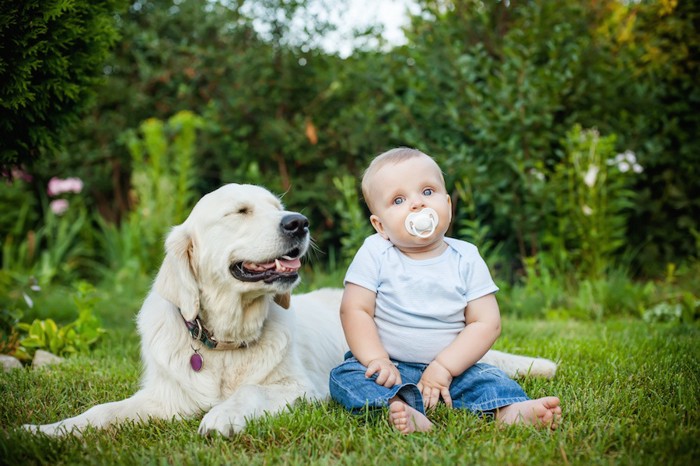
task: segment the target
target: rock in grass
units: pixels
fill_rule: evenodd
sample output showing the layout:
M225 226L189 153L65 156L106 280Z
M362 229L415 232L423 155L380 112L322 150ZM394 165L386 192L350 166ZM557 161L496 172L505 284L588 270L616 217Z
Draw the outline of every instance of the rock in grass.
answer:
M37 350L33 358L32 367L36 368L50 365L63 363L64 359L49 352L42 350Z
M8 372L13 369L20 369L23 367L20 361L16 358L12 356L2 354L0 357L0 362L2 365L4 372Z

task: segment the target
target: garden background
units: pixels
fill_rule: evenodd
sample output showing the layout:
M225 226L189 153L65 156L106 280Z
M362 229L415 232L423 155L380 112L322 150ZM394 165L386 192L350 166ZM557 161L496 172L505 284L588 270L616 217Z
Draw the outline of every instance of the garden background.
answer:
M66 364L40 375L25 369L0 376L0 395L5 402L0 439L1 456L22 462L101 461L81 442L36 440L13 428L23 423L55 421L92 404L124 397L136 386L138 358L132 320L163 257L162 241L170 226L182 222L199 196L227 182L262 184L280 195L288 208L308 215L316 247L304 265L302 290L341 285L344 269L371 228L358 189L362 168L378 153L398 145L414 146L433 156L443 168L455 210L450 235L478 244L498 284L505 331L498 348L556 358L564 363L552 386L529 381L531 390L560 390L578 399L584 431L597 432L602 420L588 413L588 400L607 400L611 410L629 411L632 376L645 380L635 388L658 394L633 409L651 416L648 421L633 420L591 444L563 428L556 448L540 450L542 437L508 432L529 454L497 449L493 457L504 462L688 463L699 459L700 391L697 335L700 312L700 83L698 69L700 3L690 0L593 0L529 1L419 0L412 2L403 45L389 44L376 27L356 31L353 53L345 57L321 47L321 38L333 28L327 12L342 12L342 1L73 0L1 0L0 5L0 236L0 352L28 361L40 347L69 358ZM220 456L202 457L201 462L362 461L363 436L338 445L331 438L293 450L297 437L281 437L278 456L267 456L265 435L277 436L289 418L259 433L254 428ZM119 433L134 441L133 456L114 461L143 460L159 449L147 439L164 428L175 439L197 426L164 423L149 431ZM307 406L312 424L333 419L327 430L359 427L331 405ZM470 421L475 441L494 440L495 428ZM427 440L413 440L411 456L397 462L411 463L432 448ZM185 436L195 452L175 450L166 462L201 454L199 440ZM660 422L655 410L675 399L675 414ZM54 413L43 398L56 390L64 400ZM369 432L383 439L381 425L367 421ZM113 371L95 377L95 361ZM71 387L72 376L87 380L82 388ZM446 456L438 462L460 462L464 457ZM601 343L620 338L617 350ZM620 384L616 399L605 387ZM676 371L659 378L667 367Z

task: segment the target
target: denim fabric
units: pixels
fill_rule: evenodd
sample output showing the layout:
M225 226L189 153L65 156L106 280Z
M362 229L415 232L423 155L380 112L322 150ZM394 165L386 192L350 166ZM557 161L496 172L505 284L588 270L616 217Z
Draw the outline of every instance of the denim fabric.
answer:
M425 413L421 394L416 385L427 365L426 364L392 361L398 367L403 383L388 389L375 383L376 374L369 378L365 377L366 367L348 353L345 361L330 372L330 393L332 398L351 411L356 412L366 407L379 408L388 406L390 399L397 395L405 402L420 412ZM517 402L525 401L529 399L518 383L511 379L502 370L487 364L477 363L462 374L454 378L450 386L450 392L454 408L465 409L480 415Z

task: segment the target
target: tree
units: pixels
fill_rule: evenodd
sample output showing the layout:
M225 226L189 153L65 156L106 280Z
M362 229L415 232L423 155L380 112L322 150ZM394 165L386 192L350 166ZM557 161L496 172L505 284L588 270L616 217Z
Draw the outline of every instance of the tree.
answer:
M629 15L631 26L627 35L621 27L616 37L621 47L630 57L630 64L627 68L631 78L642 90L645 96L630 113L639 122L635 126L634 136L645 167L644 176L636 186L641 196L631 230L632 243L639 247L639 262L645 272L650 272L669 262L681 262L700 255L700 185L697 181L700 177L700 114L697 110L700 106L700 36L698 29L700 22L700 2L689 0L642 1L632 8Z
M9 167L32 163L43 156L51 156L58 151L70 126L76 123L94 96L94 88L103 74L103 65L118 37L113 15L123 6L125 0L27 0L23 1L3 0L0 4L0 169L4 173Z

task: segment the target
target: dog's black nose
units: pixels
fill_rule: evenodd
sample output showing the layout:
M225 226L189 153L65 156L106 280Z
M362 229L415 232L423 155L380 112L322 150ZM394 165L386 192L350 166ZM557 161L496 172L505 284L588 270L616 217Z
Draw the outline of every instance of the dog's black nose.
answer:
M301 237L308 234L309 223L307 218L303 215L297 213L285 215L282 219L280 225L282 232L287 235L293 237Z

